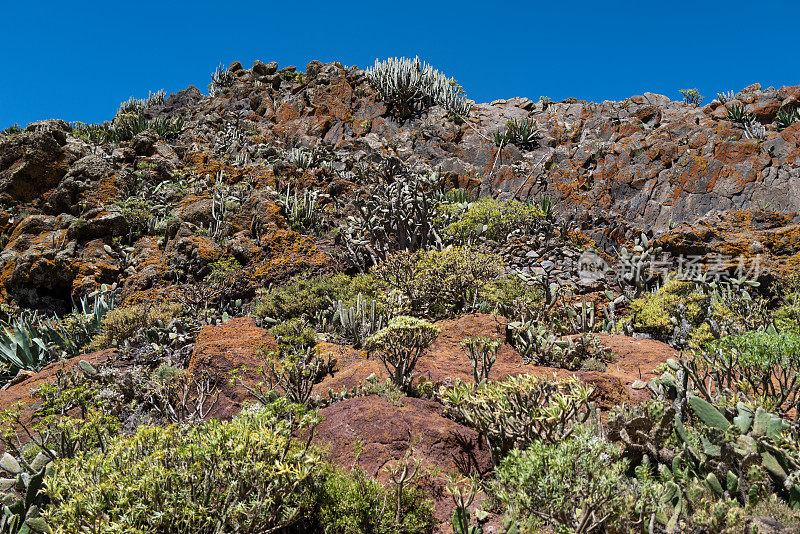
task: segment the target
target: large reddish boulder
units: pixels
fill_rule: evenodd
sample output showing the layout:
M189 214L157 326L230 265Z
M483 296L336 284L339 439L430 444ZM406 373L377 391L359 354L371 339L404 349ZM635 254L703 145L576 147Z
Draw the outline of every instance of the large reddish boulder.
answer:
M331 460L337 464L348 468L359 466L386 483L390 480L385 468L393 459L402 459L411 446L414 458L421 462L421 481L436 502L435 515L440 522L452 516L453 507L452 500L446 493L444 476L454 471L484 477L491 471L490 455L485 443L475 431L442 416L440 405L432 401L405 397L400 400L399 405L394 405L380 397L373 395L339 402L320 410L323 421L316 427L314 443L325 447ZM442 473L438 476L429 475L430 471Z
M252 386L261 379L257 368L263 364L263 351L277 350L276 339L265 330L257 326L253 318L243 317L230 320L220 325L203 327L197 338L188 370L192 376L199 378L205 375L214 381L220 389L220 398L209 415L223 419L229 419L239 412L244 402L250 398L250 394L241 384ZM236 380L231 383L231 376L237 376Z

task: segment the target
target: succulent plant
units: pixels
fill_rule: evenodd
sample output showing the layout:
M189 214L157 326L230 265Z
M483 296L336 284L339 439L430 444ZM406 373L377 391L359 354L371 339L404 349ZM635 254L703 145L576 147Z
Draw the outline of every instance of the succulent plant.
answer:
M369 351L377 353L395 385L402 390L406 391L410 388L413 378L413 371L420 356L440 334L440 328L425 320L406 316L399 316L391 319L386 326L374 335L367 339L365 345Z
M302 230L314 229L320 226L320 216L318 212L318 202L321 196L317 191L307 190L301 196L296 189L292 195L291 190L291 184L288 184L285 194L280 197L280 199L292 228L297 231Z
M664 437L660 431L658 442L647 445L654 465L660 463L660 471L669 473L684 485L691 479L698 479L721 497L735 499L744 504L753 503L772 488L791 506L800 506L800 455L795 438L786 433L792 429L781 417L746 399L735 401L719 397L715 400L696 395L702 388L703 377L692 373L691 365L685 361L669 360L665 366L662 376L651 380L649 385L637 381L633 388L649 387L658 398L672 401L672 406L660 420L659 425L663 430L670 423L667 414L672 414L674 434L681 445L670 458L670 453L651 454ZM678 492L674 498L686 500L686 496ZM639 435L640 441L647 441L647 436Z
M717 98L721 104L726 105L729 101L734 99L735 95L733 90L728 91L720 93L717 93Z
M121 103L117 112L116 116L127 114L140 114L151 106L164 104L166 96L166 92L162 89L154 93L148 91L148 97L143 99L137 99L133 97L126 101Z
M745 122L743 126L745 131L744 138L747 139L764 140L766 137L766 130L764 126L759 123L754 121Z
M617 268L617 281L624 294L631 300L638 297L650 287L655 280L655 268L657 256L663 251L662 247L658 247L643 233L634 239L634 244L630 251L626 247L622 248L619 254L619 262Z
M348 248L350 261L363 272L371 265L385 260L392 251L403 250L414 251L441 247L442 243L437 227L438 203L435 198L434 189L439 183L438 174L424 175L411 173L403 169L392 167L379 183L369 189L366 198L357 200L354 204L359 214L349 217L345 232L345 244Z
M459 383L453 388L440 388L438 395L448 411L452 416L474 428L484 436L489 446L495 466L513 448L523 449L537 439L549 443L556 443L571 435L574 423L586 422L596 409L590 399L594 390L584 385L575 377L562 381L556 381L530 375L511 376L499 382L485 382L478 385Z
M435 104L440 105L451 114L460 117L468 117L472 105L462 96L463 90L456 82L415 57L414 59L402 58L389 58L385 61L376 60L374 67L367 70L367 77L383 101L387 103L399 118L408 118L416 112Z
M234 75L228 70L224 68L222 64L219 64L216 70L212 73L210 82L208 88L211 96L216 96L220 94L224 94L229 88L233 86L235 79Z
M27 534L38 533L47 534L51 533L50 527L41 515L41 508L44 498L43 483L49 458L41 452L31 464L35 470L32 474L25 469L9 454L5 453L0 463L0 468L14 477L9 479L0 479L0 484L4 484L6 491L0 492L0 503L2 503L2 515L0 515L0 531L4 534Z
M354 306L348 306L340 300L334 304L334 310L331 323L336 330L348 341L352 343L355 348L360 348L365 340L373 335L383 328L385 320L384 315L377 311L377 305L376 301L363 298L359 292Z
M755 121L755 117L749 112L743 104L733 104L725 106L728 117L731 121L744 125L745 123L749 123Z
M502 343L501 341L484 336L475 338L465 338L461 343L462 348L466 349L473 367L473 376L476 384L488 380L491 368L496 360L498 350Z
M776 113L775 121L779 131L789 127L796 122L800 121L800 108L796 107L790 108L783 107Z
M513 144L519 147L526 148L533 147L538 141L540 134L534 119L523 119L518 121L514 120L508 121L504 132L499 131L494 134L493 140L497 146L508 144Z

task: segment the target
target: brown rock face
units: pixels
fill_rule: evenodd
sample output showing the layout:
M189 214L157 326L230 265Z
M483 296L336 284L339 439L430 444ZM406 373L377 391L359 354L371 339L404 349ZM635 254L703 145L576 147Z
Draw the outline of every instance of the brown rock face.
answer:
M196 377L205 374L216 382L221 390L220 399L210 415L223 419L229 419L239 412L244 401L249 398L249 393L238 383L230 384L231 372L240 375L240 380L250 387L259 380L257 368L264 363L260 355L262 350L277 350L277 342L267 331L257 326L251 317L235 318L218 326L205 326L200 332L196 341L192 358L189 367L189 372Z
M14 202L30 202L41 198L42 194L55 187L66 174L71 164L80 156L66 147L67 139L66 133L72 129L62 121L48 121L49 124L37 126L33 128L29 127L23 132L9 139L0 140L0 197L5 196Z
M388 478L384 468L390 460L403 458L410 446L413 446L414 457L420 460L423 472L427 469L437 469L446 474L454 471L483 477L491 471L490 456L485 444L473 430L456 423L440 415L440 405L431 401L405 397L401 399L401 406L396 406L375 395L340 402L319 411L324 421L316 428L315 443L326 448L332 461L346 467L358 466L386 482ZM452 515L453 505L449 495L445 494L443 477L423 477L423 483L436 503L436 518L443 522Z

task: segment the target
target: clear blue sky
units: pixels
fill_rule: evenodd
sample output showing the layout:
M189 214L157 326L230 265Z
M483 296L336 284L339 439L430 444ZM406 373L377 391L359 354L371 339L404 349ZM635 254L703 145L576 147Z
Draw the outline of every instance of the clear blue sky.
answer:
M800 17L800 7L796 1L744 2L737 0L707 2L598 1L504 2L378 1L364 2L295 0L283 1L138 1L118 2L26 0L5 2L0 13L0 127L52 117L89 122L111 119L122 100L162 88L171 93L193 84L204 92L215 65L240 60L247 69L255 58L303 68L312 58L368 67L378 57L418 55L462 83L469 97L480 102L519 95L537 99L541 94L557 100L572 96L590 100L620 99L649 90L678 99L677 89L696 86L709 100L719 91L741 88L755 81L774 86L800 84L800 58L796 27Z

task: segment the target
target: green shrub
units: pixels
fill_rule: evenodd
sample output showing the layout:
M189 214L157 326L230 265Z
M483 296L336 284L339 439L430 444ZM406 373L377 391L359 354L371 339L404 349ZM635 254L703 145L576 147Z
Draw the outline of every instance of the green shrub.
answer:
M533 311L540 309L544 304L544 292L541 285L529 285L518 276L503 276L485 285L479 292L480 310L486 313L497 313L508 318L524 316L528 317L538 315Z
M180 317L183 311L181 305L169 303L160 303L158 304L139 304L110 310L103 318L100 331L92 340L87 348L89 352L96 351L119 345L143 328L150 328L156 326L165 326L174 319Z
M316 334L313 328L309 326L305 320L298 318L292 318L277 325L270 329L270 333L277 339L279 346L286 347L296 347L300 348L313 347L316 343Z
M424 251L413 253L403 251L390 255L386 261L375 266L372 271L376 278L383 282L400 297L404 310L414 315L438 318L445 317L464 310L477 300L477 292L503 272L503 264L499 255L482 253L466 247L450 247L440 251Z
M366 340L366 347L371 352L377 352L393 383L403 390L407 390L411 385L413 377L413 370L419 357L438 336L441 331L438 327L425 320L404 316L400 316L391 319L386 327L373 336Z
M374 299L379 297L378 282L372 274L361 274L351 277L344 274L337 274L332 276L319 276L311 278L296 276L283 286L260 292L254 306L252 315L258 319L270 319L278 322L299 317L313 320L318 313L328 310L335 301L342 300L345 306L355 305L359 292L365 297ZM378 308L381 312L383 299L379 299Z
M589 399L593 391L585 386L575 377L562 381L551 380L531 375L510 376L503 381L483 383L479 385L460 383L450 389L440 388L439 395L448 412L455 418L471 426L486 437L496 465L513 448L525 448L535 441L554 443L566 438L573 432L574 424L586 421L593 411Z
M308 315L327 308L336 291L332 278L323 276L311 278L298 277L293 278L284 286L260 292L254 306L253 316L260 319L268 318L279 321Z
M119 436L109 441L103 451L85 452L72 459L55 461L45 479L46 492L51 502L43 515L56 534L87 532L110 534L114 532L177 532L206 533L323 532L327 534L373 534L394 532L411 533L429 531L433 523L432 504L415 485L408 485L401 496L400 524L396 524L395 491L371 479L361 471L346 472L327 463L316 449L294 436L305 433L319 421L315 413L281 399L261 408L245 410L230 422L212 420L196 425L140 428L131 436Z
M51 504L46 513L47 520L59 532L81 532L90 524L93 532L262 532L293 525L313 509L315 470L322 462L317 453L294 441L291 433L314 422L315 417L283 403L256 411L245 411L230 422L209 421L201 425L139 428L133 436L116 438L109 443L104 453L83 455L75 459L56 461L45 482Z
M708 392L703 395L709 398L728 392L741 392L763 403L766 409L787 412L800 407L800 334L755 331L726 337L708 344L707 349L697 353L690 363L695 386Z
M534 526L537 520L545 520L557 532L567 534L603 531L606 522L614 515L622 500L621 491L626 483L624 475L627 466L626 462L617 460L619 451L615 446L582 427L570 437L555 443L534 440L526 450L512 450L497 468L497 498L507 507L509 516L520 524Z
M312 531L328 534L374 534L415 533L428 531L434 520L431 500L416 486L405 489L402 496L401 509L401 525L395 525L391 507L394 496L391 492L369 477L363 470L358 468L348 471L329 468L324 480L319 517L318 528Z
M270 351L263 355L264 363L259 369L262 380L252 387L243 385L260 402L265 405L269 404L278 394L283 394L292 402L307 405L311 404L313 387L324 379L328 374L332 376L338 361L329 354L311 347L284 346L278 351Z
M638 332L643 332L662 337L672 336L675 326L671 319L678 314L680 306L684 309L687 320L696 327L702 324L706 316L708 298L703 292L695 288L694 282L671 279L666 282L657 292L645 295L631 301L629 318L631 326Z
M536 204L524 203L514 200L501 201L490 197L484 197L472 203L466 212L462 214L459 220L449 225L444 231L444 235L456 243L466 243L481 237L499 241L505 240L511 232L517 230L526 233L534 229L544 215Z

